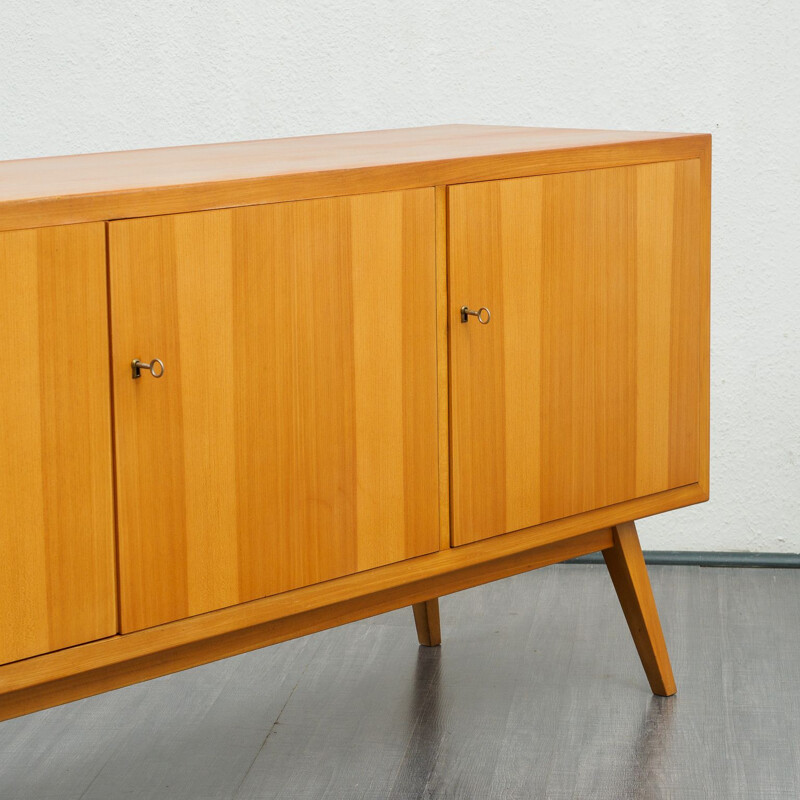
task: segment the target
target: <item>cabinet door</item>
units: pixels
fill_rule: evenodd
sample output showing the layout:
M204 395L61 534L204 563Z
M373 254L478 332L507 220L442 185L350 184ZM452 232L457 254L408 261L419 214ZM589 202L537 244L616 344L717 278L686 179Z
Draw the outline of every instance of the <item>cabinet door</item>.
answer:
M116 432L122 630L127 632L431 552L438 547L434 209L433 190L422 190L297 202L115 222L110 225L113 372ZM164 377L132 379L131 359L163 360Z
M0 500L0 664L115 634L116 615L105 244L104 223L96 223L0 233Z
M453 541L461 544L699 481L700 455L701 286L704 279L701 255L699 160L690 160L454 186L449 192ZM461 323L460 307L491 309L490 324Z

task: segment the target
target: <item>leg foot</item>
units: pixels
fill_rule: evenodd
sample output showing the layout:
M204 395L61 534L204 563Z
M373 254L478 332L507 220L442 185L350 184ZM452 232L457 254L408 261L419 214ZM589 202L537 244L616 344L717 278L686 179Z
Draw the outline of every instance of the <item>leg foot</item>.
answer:
M437 598L420 603L412 605L418 638L420 645L431 647L441 645L441 636L438 598Z
M637 532L633 521L613 527L614 541L613 547L602 552L652 691L655 695L669 696L675 694L676 687Z

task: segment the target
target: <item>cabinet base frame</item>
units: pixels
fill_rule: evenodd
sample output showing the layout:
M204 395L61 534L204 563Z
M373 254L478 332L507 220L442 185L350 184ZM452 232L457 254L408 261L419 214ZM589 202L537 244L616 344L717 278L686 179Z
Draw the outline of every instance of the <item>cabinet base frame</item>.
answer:
M423 603L437 597L586 554L616 548L614 525L706 500L708 491L700 484L693 484L464 546L449 549L372 570L133 633L113 637L0 666L0 721L146 680L411 605Z
M635 523L631 521L612 527L612 545L602 551L603 556L653 694L670 697L676 693L676 686ZM419 644L425 646L436 646L441 644L441 635L438 598L412 605Z

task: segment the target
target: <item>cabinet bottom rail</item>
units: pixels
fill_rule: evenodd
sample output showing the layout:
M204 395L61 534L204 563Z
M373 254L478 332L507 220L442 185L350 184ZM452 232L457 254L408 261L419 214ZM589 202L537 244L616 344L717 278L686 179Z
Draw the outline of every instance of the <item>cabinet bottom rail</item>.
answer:
M602 551L653 692L664 696L675 693L675 685L635 527L631 521L572 535L558 526L546 531L528 530L490 541L439 552L400 563L148 629L112 637L0 667L0 720L8 719L359 620L404 607L413 606L418 635L421 645L434 646L441 642L437 597L591 553ZM699 487L684 487L679 499L671 492L668 501L689 500Z

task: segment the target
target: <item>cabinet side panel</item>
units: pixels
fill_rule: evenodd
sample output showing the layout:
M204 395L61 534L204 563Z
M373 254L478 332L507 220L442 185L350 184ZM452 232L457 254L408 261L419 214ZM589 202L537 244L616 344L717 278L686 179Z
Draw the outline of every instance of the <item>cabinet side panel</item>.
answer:
M0 371L4 377L0 391L0 503L4 511L0 533L0 663L10 661L108 636L116 631L113 522L104 227L102 223L0 233Z

